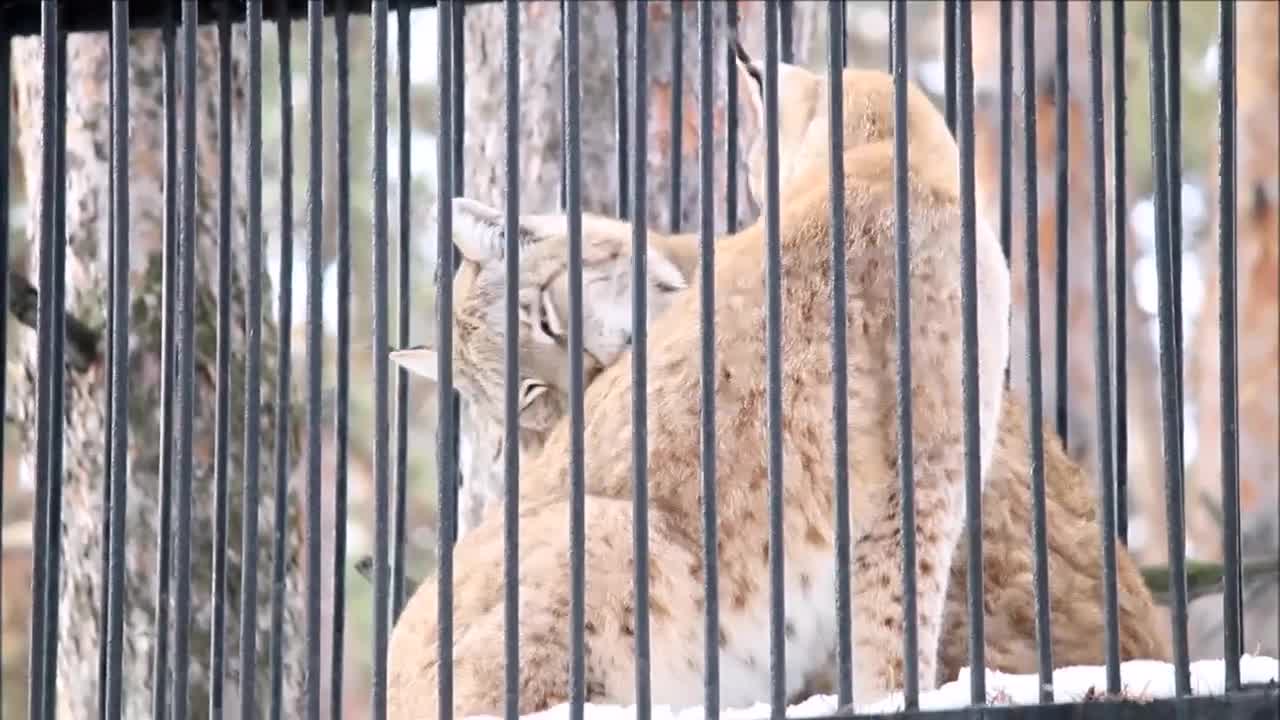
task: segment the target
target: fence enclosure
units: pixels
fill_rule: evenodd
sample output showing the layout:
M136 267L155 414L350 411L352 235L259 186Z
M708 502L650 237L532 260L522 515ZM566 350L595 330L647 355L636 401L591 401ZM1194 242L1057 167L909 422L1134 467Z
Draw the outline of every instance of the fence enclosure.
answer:
M867 658L892 672L906 717L1258 717L1280 713L1280 692L1238 661L1251 648L1280 643L1245 622L1247 602L1275 563L1244 537L1279 518L1267 469L1280 447L1261 441L1280 365L1242 321L1280 268L1260 280L1255 226L1275 216L1280 127L1259 119L1280 92L1236 60L1280 40L1280 13L1264 3L1218 2L1213 160L1213 337L1184 340L1183 4L1147 3L1143 81L1126 72L1134 28L1125 3L939 2L937 27L910 3L719 3L309 2L55 3L0 2L0 135L4 157L0 341L9 367L0 397L30 491L30 591L4 588L3 603L30 602L22 668L5 652L0 691L25 695L25 717L408 717L531 712L533 704L630 704L645 719L672 703L703 704L708 716L763 701L775 718L810 695L834 695L833 714L866 702ZM1149 126L1157 333L1152 346L1135 300L1134 173L1148 162L1127 140L1136 118ZM1220 593L1223 693L1196 694L1189 616L1208 572ZM943 76L936 108L955 142L956 174L912 152L951 153L909 105L927 100L911 37L938 32ZM434 14L436 86L429 103L414 95L410 11ZM557 208L530 202L521 191L533 171L546 184L529 136L558 138ZM874 22L887 23L888 74L850 81L851 56ZM1050 704L1064 663L1105 666L1105 680L1078 702ZM429 561L414 544L417 474L431 475L437 522ZM1120 671L1133 658L1171 662L1172 690L1152 700ZM480 76L473 63L501 69L502 119L468 116ZM1038 675L1038 706L1010 707L985 670ZM556 129L531 128L520 98L543 83L561 94ZM968 667L968 706L930 712L928 692ZM415 117L431 110L435 177L415 176ZM858 645L858 614L900 624L869 628L895 648ZM878 141L892 162L874 183L859 149ZM306 21L305 68L294 69L288 18ZM612 98L588 95L583 83L611 61ZM738 655L723 618L768 641ZM802 224L824 240L820 257L795 259ZM562 77L521 58L555 44ZM1009 343L1000 393L986 349ZM1188 533L1222 544L1203 551L1215 570L1188 552ZM1187 426L1215 462L1190 465ZM1154 541L1131 538L1130 496ZM1133 110L1129 89L1146 83L1148 119ZM306 170L295 172L294 133L305 129ZM477 22L493 23L478 51L465 46ZM624 401L593 386L623 380L632 388ZM475 200L489 171L502 202ZM867 187L893 198L873 220ZM716 268L760 271L759 288ZM752 366L742 338L758 339L763 366ZM588 588L594 572L632 593ZM800 458L797 441L821 445L822 459ZM685 308L686 333L674 333L669 308ZM500 127L476 155L464 140ZM652 66L652 49L670 43L669 65ZM995 273L983 249L998 247L1007 265ZM1184 418L1188 394L1210 419ZM611 155L599 160L602 107ZM1143 558L1167 562L1162 586ZM613 447L587 443L617 425ZM858 457L888 437L885 458ZM673 587L696 597L672 610ZM813 293L799 318L795 287ZM262 50L274 24L277 59ZM799 407L789 392L827 403ZM479 632L503 638L477 650ZM877 272L845 272L862 259Z

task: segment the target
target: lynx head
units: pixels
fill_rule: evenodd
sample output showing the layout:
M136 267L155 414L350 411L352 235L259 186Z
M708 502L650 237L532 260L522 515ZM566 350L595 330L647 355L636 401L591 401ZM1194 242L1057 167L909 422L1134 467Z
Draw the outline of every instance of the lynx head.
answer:
M778 114L779 190L785 196L789 182L818 168L827 168L830 160L829 85L827 74L814 72L802 66L778 62ZM849 68L842 72L843 145L846 151L862 145L892 140L895 126L893 78L883 71ZM767 140L764 106L764 68L762 62L751 59L738 43L735 62L742 102L745 157L749 190L760 207L764 207ZM953 140L942 116L925 93L914 82L907 82L907 99L912 149L912 158L925 157L927 162L946 161L954 164L958 158Z
M475 201L459 197L453 201L453 239L463 258L454 280L453 345L453 379L466 407L459 430L464 454L460 467L464 482L502 487L501 466L504 432L506 251L513 241L520 243L517 297L518 361L518 417L522 451L540 448L548 432L568 411L569 375L569 305L568 220L566 215L526 215L519 217L516 238L507 238L504 212ZM586 385L630 347L632 325L631 224L585 213L582 218L582 261L584 380ZM675 294L687 286L686 276L667 254L650 244L647 253L647 311L650 318L666 309ZM407 370L433 381L437 375L437 356L433 345L393 351L391 358Z

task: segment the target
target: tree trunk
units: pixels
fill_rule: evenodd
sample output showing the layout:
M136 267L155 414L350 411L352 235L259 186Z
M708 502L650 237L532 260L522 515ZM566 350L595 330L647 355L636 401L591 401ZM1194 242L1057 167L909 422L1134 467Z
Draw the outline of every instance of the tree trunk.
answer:
M149 717L153 682L159 501L159 448L163 277L164 193L162 41L160 31L140 31L130 34L130 233L129 458L127 501L124 675L124 717ZM101 639L102 564L106 367L99 362L85 372L66 375L65 473L58 645L58 709L62 717L95 717L98 705L98 656ZM208 716L211 603L216 323L218 90L216 29L199 30L196 74L198 83L196 223L195 390L189 705L192 717ZM107 33L76 33L69 37L67 55L67 133L66 168L67 312L97 328L106 327L106 245L109 199L109 45ZM237 708L239 681L240 555L244 421L245 267L237 265L232 269L230 408L225 666L227 708ZM277 328L264 311L260 490L264 505L259 513L257 677L258 698L267 697L271 555L273 478ZM28 237L32 240L27 272L36 278L40 212L42 56L38 37L14 40L14 97L18 147L31 204ZM284 708L297 708L302 679L301 517L295 495L289 507L285 624ZM233 179L246 178L242 133L245 104L244 28L233 29L232 114ZM34 447L36 421L35 380L38 374L35 333L21 334L26 382L15 387L15 408L29 449ZM232 258L245 258L245 196L238 181L232 196Z
M679 228L694 228L699 219L699 73L698 6L682 2L683 52L678 67L673 59L671 2L647 3L648 139L646 165L648 220L654 230L667 231L672 228L670 198L673 137L679 144L681 162ZM520 209L522 213L553 212L560 210L561 156L563 137L563 47L558 3L525 3L520 5ZM617 35L616 12L620 6L625 13L627 32L626 68L628 85L624 108L630 104L635 69L631 60L634 22L633 4L599 2L580 5L582 210L617 216L619 205L616 70ZM505 193L505 85L504 8L498 3L466 7L465 195L500 207ZM715 160L716 233L726 233L727 38L727 4L715 3L713 17ZM764 3L738 3L738 34L751 56L763 60ZM796 58L807 58L817 2L794 5ZM759 214L747 188L742 145L736 162L739 227ZM682 122L677 135L671 131L674 68L682 69ZM740 124L740 135L753 130Z

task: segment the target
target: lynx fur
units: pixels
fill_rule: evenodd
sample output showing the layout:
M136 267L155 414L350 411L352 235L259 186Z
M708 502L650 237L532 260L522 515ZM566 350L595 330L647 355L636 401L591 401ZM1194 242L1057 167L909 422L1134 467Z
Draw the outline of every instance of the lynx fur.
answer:
M849 70L843 77L847 109L845 168L850 466L853 535L854 687L858 702L875 700L899 685L902 677L899 482L896 468L895 369L892 82L885 73ZM782 368L785 505L786 690L789 695L830 675L835 644L830 328L830 192L823 154L783 143L781 227L784 334ZM964 493L960 321L960 219L955 145L939 113L917 88L910 87L907 124L909 155L913 391L919 651L923 687L932 686L952 556L962 528ZM733 707L767 699L769 653L767 569L775 549L768 543L765 398L764 222L717 241L716 283L718 467L721 703ZM702 701L701 547L697 455L699 342L697 293L678 293L650 326L648 459L651 685L653 702L684 706ZM590 702L629 703L634 699L634 560L631 541L630 353L626 350L597 376L586 393L586 690ZM568 684L568 426L562 420L549 432L544 450L521 477L520 713L565 701ZM502 710L502 602L503 515L490 508L455 551L454 711L462 715ZM1008 348L1009 278L999 247L986 223L978 223L980 464L984 475L994 449ZM407 605L391 637L388 710L391 718L434 718L438 667L436 591L425 582ZM491 308L463 304L454 315L459 389L473 393L481 383L463 354L473 336L493 331ZM478 264L473 290L481 295L508 239L493 231L462 241L463 254ZM795 102L793 84L783 75L780 107ZM530 403L547 393L534 387L524 397Z

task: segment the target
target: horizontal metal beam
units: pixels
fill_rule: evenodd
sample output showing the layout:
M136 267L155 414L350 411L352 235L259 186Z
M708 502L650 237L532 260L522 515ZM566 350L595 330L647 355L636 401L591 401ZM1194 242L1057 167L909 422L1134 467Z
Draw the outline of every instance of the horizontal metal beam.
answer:
M61 0L66 7L63 28L73 32L109 30L112 0ZM13 35L38 35L43 0L0 0L0 28ZM131 30L161 27L165 3L171 0L129 0ZM216 18L216 13L221 0L199 0L199 23L212 23ZM288 0L288 8L292 19L305 19L311 0ZM348 0L348 9L353 14L368 14L371 6L370 0ZM231 0L233 23L244 20L246 4L243 0ZM409 0L410 7L416 9L437 6L437 0ZM275 2L265 0L263 15L267 21L275 18ZM323 0L326 15L332 15L335 0ZM487 3L495 0L465 0L467 4ZM400 4L395 0L390 3L393 10Z
M1186 720L1251 720L1255 718L1274 718L1280 707L1280 689L1274 686L1260 687L1254 686L1226 695L1140 700L1104 701L1104 688L1099 688L1099 699L1073 703L1061 703L1046 705L976 706L962 708L879 715L857 715L858 720L1163 720L1174 717ZM836 715L828 718L814 717L809 720L847 720L848 715ZM1140 689L1134 688L1134 695L1140 697Z

